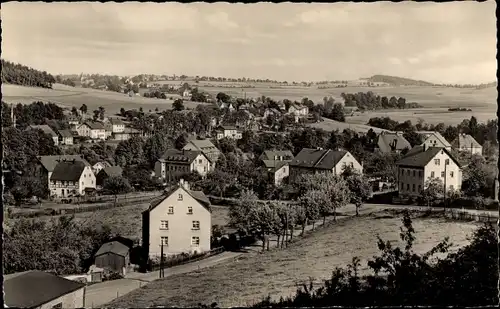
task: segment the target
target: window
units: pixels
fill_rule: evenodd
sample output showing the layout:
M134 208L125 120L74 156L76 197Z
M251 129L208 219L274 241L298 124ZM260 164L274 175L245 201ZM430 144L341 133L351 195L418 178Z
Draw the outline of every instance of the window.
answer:
M410 189L410 184L407 184L407 186L406 190L409 191Z
M445 165L449 165L449 159L445 159Z
M193 208L192 207L188 207L187 214L193 214Z
M407 170L407 176L411 175L410 174L410 170Z
M401 186L401 190L404 190L404 184L402 181Z
M84 178L86 178L86 174L84 174Z
M416 171L413 171L413 177L417 176L416 175Z
M435 165L438 165L439 167L440 163L440 159L434 159Z
M415 192L415 189L416 187L414 183L412 186L412 192Z
M62 302L57 304L52 306L53 309L63 308L62 307Z
M199 230L200 228L200 222L198 221L192 221L192 229L195 230Z
M423 172L421 171L419 171L419 177L421 178L423 174Z
M441 177L443 177L444 179L445 175L445 172L443 172L445 171L441 172Z
M418 192L420 193L422 189L420 184L419 186L418 184Z
M182 201L183 199L183 195L182 194L178 194L178 201Z
M83 187L84 183L82 180L82 185Z
M450 177L454 178L452 177L454 177L454 172L452 171L450 171Z
M168 236L161 236L161 241L160 245L168 246Z
M431 173L431 174L432 179L435 175L435 173L433 170Z
M168 230L169 226L168 225L168 221L166 220L161 220L161 222L160 229L164 230Z
M403 177L404 173L404 169L401 169L401 174Z
M191 239L191 245L195 246L199 246L200 242L200 238L197 236L193 236Z
M168 209L168 214L174 214L174 207L173 206L169 206Z
M202 164L202 159L199 159L198 162L200 164Z
M204 172L208 171L207 170L207 167L204 167Z

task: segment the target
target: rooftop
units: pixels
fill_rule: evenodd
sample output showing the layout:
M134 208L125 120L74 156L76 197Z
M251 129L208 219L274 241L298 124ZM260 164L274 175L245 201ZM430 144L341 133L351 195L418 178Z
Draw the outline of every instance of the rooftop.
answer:
M78 161L62 161L57 164L52 173L50 180L55 181L79 181L80 178L86 166L85 162Z
M304 148L297 155L290 163L290 167L291 166L320 169L333 169L337 164L347 153L347 151L336 151L329 149L325 149L317 148L319 149Z
M409 151L403 158L396 162L397 165L416 167L425 167L440 151L444 151L460 168L461 166L460 162L445 148L441 147L430 147L424 150L424 146L416 146Z
M113 253L122 256L126 256L129 252L129 248L125 245L117 241L112 241L103 244L96 253L95 255L96 257L103 254L109 253Z
M172 149L168 149L165 153L159 160L161 162L168 162L186 164L191 164L195 159L201 152L200 151L182 150Z
M49 172L53 172L56 166L60 161L69 160L75 160L83 162L87 165L90 166L90 165L84 158L79 155L56 155L54 156L42 156L38 157L39 160L43 167Z
M45 133L50 135L54 137L57 137L57 134L49 127L51 126L45 125L30 125L29 128L37 130L36 129L42 130Z

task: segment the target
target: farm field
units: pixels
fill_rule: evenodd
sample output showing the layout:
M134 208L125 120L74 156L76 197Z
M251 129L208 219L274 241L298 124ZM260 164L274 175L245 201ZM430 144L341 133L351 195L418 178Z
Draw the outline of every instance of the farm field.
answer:
M149 203L142 203L134 205L114 208L90 212L75 213L75 220L82 224L92 224L92 226L97 226L106 225L110 226L112 233L116 233L124 237L127 237L133 239L140 239L142 228L142 212L149 207ZM212 225L216 225L225 226L228 221L228 208L223 206L218 206L212 205ZM60 216L43 216L35 218L38 220L49 220L57 218ZM6 223L11 222L18 219L5 219Z
M58 84L53 85L53 89L48 89L2 84L2 100L7 103L18 103L29 104L35 101L53 102L64 107L70 108L74 106L78 108L83 104L87 105L89 111L93 111L100 106L104 107L107 113L118 113L122 107L126 109L139 109L141 106L145 111L158 109L161 111L172 108L173 100L167 100L152 98L145 98L140 96L130 97L128 95L115 92L106 91L84 88L71 87ZM186 108L195 108L199 103L186 101L184 104Z
M372 127L362 123L356 123L340 122L326 118L323 118L323 121L316 123L311 123L307 125L314 128L319 128L329 132L332 131L338 130L341 132L346 129L350 129L356 132L361 133L366 133L372 128L374 132L379 133L385 130L376 127Z
M145 307L160 306L193 307L200 303L209 304L216 301L220 307L249 306L269 295L274 299L295 293L297 283L308 282L310 276L317 282L330 278L332 272L336 266L345 266L357 255L361 260L361 273L367 273L366 261L378 253L376 236L379 235L385 240L400 244L399 230L402 218L378 215L342 220L336 223L328 223L325 227L298 239L286 249L270 251L264 254L258 253L250 253L234 261L182 275L174 275L163 280L157 280L112 302L107 306L116 307ZM477 227L472 223L461 223L446 221L442 219L422 219L414 218L413 224L417 234L414 250L422 254L448 236L453 244L452 251L468 243L468 238Z

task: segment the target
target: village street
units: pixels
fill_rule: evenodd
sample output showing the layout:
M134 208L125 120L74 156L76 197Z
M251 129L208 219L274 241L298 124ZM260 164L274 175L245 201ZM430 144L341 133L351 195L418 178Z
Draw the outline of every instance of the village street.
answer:
M142 287L148 283L159 278L159 271L155 271L148 273L140 273L134 272L127 274L126 278L122 279L94 284L86 288L85 308L99 307L134 290ZM222 263L231 261L241 255L261 250L262 241L258 241L254 246L244 248L243 252L224 252L205 259L165 269L165 277L186 273L213 266ZM429 207L421 206L391 205L384 204L365 204L359 210L360 215L365 215L387 209L396 209L425 210ZM342 215L337 216L337 220L341 220L355 216L355 205L349 204L337 211ZM469 214L487 216L498 218L498 211L487 211L468 209L455 209L452 211L463 211ZM276 247L276 237L270 239L270 247ZM323 220L320 219L315 222L315 228L322 225ZM302 231L299 229L294 231L294 237L299 236ZM431 208L436 212L442 212L444 208ZM310 231L313 225L309 224L304 231ZM333 220L333 215L325 219L328 222Z

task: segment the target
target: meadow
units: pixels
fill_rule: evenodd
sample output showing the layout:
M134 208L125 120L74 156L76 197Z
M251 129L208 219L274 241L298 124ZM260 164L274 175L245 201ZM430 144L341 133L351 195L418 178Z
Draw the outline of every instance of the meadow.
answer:
M318 283L330 278L331 274L335 267L347 266L355 255L361 259L361 275L368 273L366 261L379 253L377 246L377 234L383 239L401 245L398 228L402 225L401 218L388 215L373 214L371 215L331 222L316 231L296 240L288 248L264 253L248 253L233 261L181 275L174 275L162 280L157 280L110 303L109 307L148 307L157 306L190 307L196 306L200 303L209 304L216 301L220 307L249 306L269 295L274 299L291 295L296 291L296 284L309 282L309 277ZM451 252L470 242L468 238L476 228L476 224L445 221L444 219L415 218L412 223L416 231L416 241L413 249L419 253L426 252L449 235L452 245Z
M366 124L369 118L374 117L388 116L400 121L410 120L415 124L420 118L429 123L436 123L457 124L473 115L481 121L495 119L497 94L496 88L487 88L482 90L438 87L368 87L353 85L343 88L318 89L317 86L308 87L298 86L280 86L262 83L201 82L197 84L191 81L186 81L191 85L197 85L199 89L215 96L218 92L224 92L232 96L254 98L265 96L277 100L287 99L301 101L305 96L317 103L322 103L325 96L332 96L338 102L342 102L341 93L352 93L372 91L376 94L382 96L388 96L405 97L407 102L415 102L425 107L421 109L401 110L388 110L358 113L353 117L347 117L346 121L355 124ZM19 86L15 85L2 85L2 100L9 103L30 103L36 100L49 101L68 107L76 106L78 108L85 103L91 111L102 105L107 112L116 113L122 108L129 109L137 109L141 107L146 111L157 109L161 110L171 109L173 101L139 96L131 97L125 94L85 88L75 88L55 83L54 89L45 89ZM471 108L473 112L447 112L449 107L460 107ZM189 101L184 103L187 108L195 108L199 103ZM181 81L165 81L162 83L180 85ZM249 85L256 88L243 88Z

